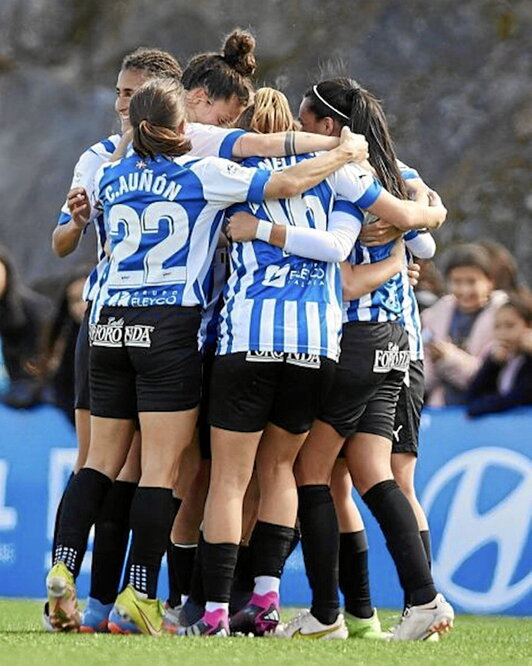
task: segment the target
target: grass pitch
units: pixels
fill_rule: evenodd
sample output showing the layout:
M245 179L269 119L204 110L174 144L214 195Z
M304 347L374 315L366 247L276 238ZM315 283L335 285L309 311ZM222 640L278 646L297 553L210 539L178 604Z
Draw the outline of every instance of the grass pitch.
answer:
M5 666L42 666L49 663L55 666L99 665L112 666L139 666L186 665L201 666L250 665L255 666L285 664L310 666L353 665L466 666L481 664L499 666L532 664L532 619L465 616L458 616L453 632L438 643L384 643L352 639L345 641L288 641L238 638L226 639L204 639L163 637L57 634L47 634L42 631L40 621L42 602L0 600L0 665ZM380 612L385 627L391 622L391 613Z

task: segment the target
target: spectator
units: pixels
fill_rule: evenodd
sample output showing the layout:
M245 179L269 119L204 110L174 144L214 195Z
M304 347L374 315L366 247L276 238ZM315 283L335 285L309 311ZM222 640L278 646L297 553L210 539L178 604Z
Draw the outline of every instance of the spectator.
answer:
M517 266L515 260L507 248L501 244L491 240L486 240L478 243L481 247L485 249L489 255L492 275L494 282L494 288L497 290L504 290L507 294L514 293L519 293L521 289L519 285Z
M40 350L47 303L45 299L22 285L17 276L13 262L7 249L0 246L0 336L3 361L8 378L7 390L2 395L3 402L11 406L24 408L32 406L42 401L43 387L42 374L40 370Z
M504 292L494 290L489 256L485 249L476 244L465 244L453 248L445 272L450 294L443 297L422 313L426 351L425 367L426 389L426 404L438 406L464 404L467 390L470 382L478 370L494 339L493 325L495 311L508 298Z
M522 405L532 405L532 301L530 295L511 296L509 300L497 310L495 317L495 341L489 354L472 383L468 393L468 413L472 416L502 411Z
M57 312L50 328L45 349L47 370L53 394L53 402L64 411L70 421L74 424L74 401L75 387L74 362L77 336L87 303L83 299L83 290L90 268L82 267L70 276L63 287Z
M415 292L420 312L435 304L438 299L445 294L445 290L444 279L432 260L422 259L418 259L417 262L421 267L420 273L416 287Z

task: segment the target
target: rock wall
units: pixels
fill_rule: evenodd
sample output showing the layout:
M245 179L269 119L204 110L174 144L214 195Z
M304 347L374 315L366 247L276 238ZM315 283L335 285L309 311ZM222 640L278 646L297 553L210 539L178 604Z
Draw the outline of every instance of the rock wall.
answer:
M282 86L296 109L303 90L322 75L350 73L383 99L402 159L419 168L426 180L442 194L450 212L446 226L437 234L441 247L457 239L493 238L506 244L518 259L523 274L532 277L529 223L532 207L532 54L529 43L532 26L532 4L527 0L441 0L437 2L380 0L267 0L258 4L237 0L149 0L2 0L0 7L0 241L13 250L28 280L40 282L60 275L81 260L92 261L92 239L83 240L80 250L67 260L56 259L50 248L50 237L78 155L93 142L110 133L115 123L112 110L115 78L122 55L140 45L153 45L173 51L183 63L193 53L217 48L223 35L235 26L252 27L258 40L258 82Z

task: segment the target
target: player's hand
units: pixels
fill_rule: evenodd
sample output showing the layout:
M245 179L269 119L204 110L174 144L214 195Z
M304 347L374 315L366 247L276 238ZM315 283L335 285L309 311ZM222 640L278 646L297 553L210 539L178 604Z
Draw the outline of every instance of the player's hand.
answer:
M72 220L75 225L81 229L85 227L90 218L91 209L89 199L86 190L80 186L69 191L67 198L67 203Z
M385 220L380 219L363 227L359 235L358 240L364 245L368 247L383 245L398 239L398 238L402 236L402 232Z
M350 161L360 163L366 161L369 156L369 147L364 135L352 133L347 126L344 126L341 131L339 148L343 151L347 152Z
M412 287L414 287L418 285L420 275L421 267L418 263L412 263L407 266L407 270L409 282Z
M258 223L258 219L252 215L243 211L239 211L231 216L225 230L225 234L230 241L243 242L252 241L256 239L256 234Z

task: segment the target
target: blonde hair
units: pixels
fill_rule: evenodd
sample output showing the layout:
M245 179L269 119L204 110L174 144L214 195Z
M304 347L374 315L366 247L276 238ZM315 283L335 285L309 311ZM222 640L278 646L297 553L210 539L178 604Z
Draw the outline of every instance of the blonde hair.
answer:
M253 103L242 112L235 122L235 126L252 131L263 134L295 130L296 126L287 98L283 93L274 88L264 87L256 91L254 98Z

